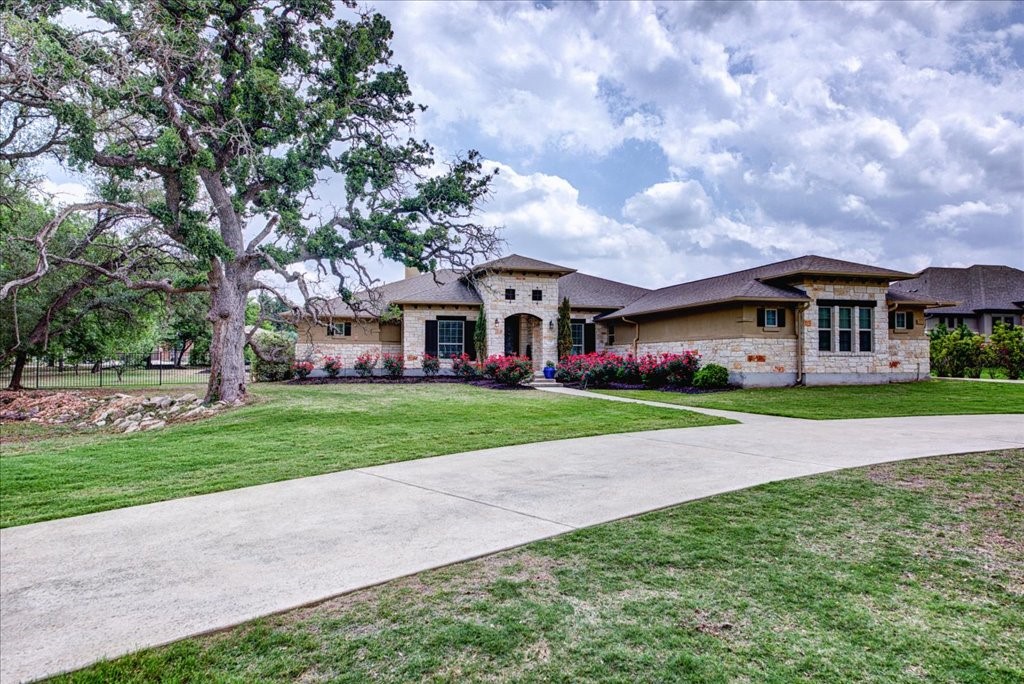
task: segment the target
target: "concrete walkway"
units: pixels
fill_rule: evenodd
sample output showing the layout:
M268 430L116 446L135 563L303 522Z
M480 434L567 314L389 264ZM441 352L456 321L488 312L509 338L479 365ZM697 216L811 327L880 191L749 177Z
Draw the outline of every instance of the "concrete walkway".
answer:
M742 424L612 435L499 448L324 475L0 530L0 682L36 679L143 648L227 626L418 571L479 556L579 528L731 490L848 467L940 454L1024 447L1024 420L1018 415L812 421L716 412L741 417Z

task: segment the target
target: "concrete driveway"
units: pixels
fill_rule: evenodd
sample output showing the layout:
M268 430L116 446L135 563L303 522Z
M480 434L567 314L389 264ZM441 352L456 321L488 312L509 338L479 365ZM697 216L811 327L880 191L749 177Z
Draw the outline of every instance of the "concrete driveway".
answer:
M318 476L0 530L0 682L32 680L140 649L223 627L419 571L494 552L579 528L735 489L854 466L933 455L1024 447L1024 419L1019 415L812 421L706 411L740 418L742 424L602 436L492 449Z

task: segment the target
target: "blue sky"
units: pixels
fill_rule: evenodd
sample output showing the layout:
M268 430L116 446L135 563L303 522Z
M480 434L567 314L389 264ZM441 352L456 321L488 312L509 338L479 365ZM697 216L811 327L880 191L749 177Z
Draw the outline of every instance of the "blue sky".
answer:
M478 148L501 171L484 218L503 225L510 250L564 263L595 274L650 285L662 285L807 253L817 253L914 271L929 265L1001 263L1024 267L1024 3L552 3L388 2L375 6L393 22L395 58L408 71L416 100L429 105L416 132L448 153Z

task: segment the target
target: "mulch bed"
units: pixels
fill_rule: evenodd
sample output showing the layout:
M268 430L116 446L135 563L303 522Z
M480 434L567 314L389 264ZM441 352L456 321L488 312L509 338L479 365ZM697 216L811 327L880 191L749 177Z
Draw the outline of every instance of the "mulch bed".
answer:
M378 384L391 385L414 384L467 384L488 389L501 390L530 390L535 389L529 385L509 386L489 380L474 380L470 381L454 376L437 376L433 377L417 376L406 376L394 378L379 376L371 377L339 377L333 378L323 377L288 380L286 384L297 385L355 384Z
M707 394L734 391L740 389L738 386L730 386L723 388L716 388L712 389L698 388L691 386L682 387L672 386L656 388L656 391L687 394ZM576 389L601 389L624 390L639 390L652 389L640 384L611 383L606 386L598 387L584 387L582 383L563 383L564 387Z

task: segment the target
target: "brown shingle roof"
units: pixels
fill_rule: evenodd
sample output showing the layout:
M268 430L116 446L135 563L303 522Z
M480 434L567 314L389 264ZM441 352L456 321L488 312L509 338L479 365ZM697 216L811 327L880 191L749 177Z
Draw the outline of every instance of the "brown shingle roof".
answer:
M481 299L473 289L452 270L440 270L435 273L426 273L375 288L367 294L357 295L370 309L360 315L379 315L390 303L449 304L481 304ZM326 302L322 315L349 317L355 316L354 310L339 297Z
M989 265L976 265L964 268L929 267L919 272L916 278L893 284L892 289L912 295L921 296L947 302L959 302L953 306L932 309L929 313L971 315L983 311L1017 311L1024 307L1024 271L1009 266Z
M781 282L802 275L816 275L866 277L893 280L912 277L911 274L873 266L813 255L808 255L754 268L672 286L653 291L608 316L612 318L688 308L735 300L788 301L805 301L809 299L806 294Z
M623 307L651 291L648 289L576 272L561 277L558 281L559 300L568 297L572 307L579 309L591 308L596 309L617 309Z
M546 273L568 274L576 271L573 269L515 254L511 254L494 260L477 265L473 269L474 274L484 271L509 271L513 270Z

